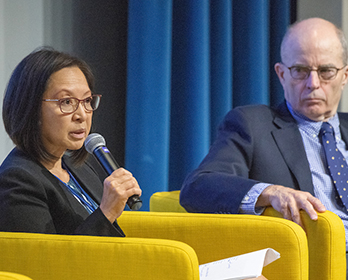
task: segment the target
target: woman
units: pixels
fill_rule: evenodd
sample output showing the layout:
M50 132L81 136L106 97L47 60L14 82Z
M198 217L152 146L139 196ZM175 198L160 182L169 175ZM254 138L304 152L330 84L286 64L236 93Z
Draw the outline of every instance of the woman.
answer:
M22 60L13 72L5 93L3 104L3 119L6 131L16 146L6 158L0 168L0 231L9 231L110 236L125 236L115 220L121 215L129 196L142 194L137 182L131 173L121 168L116 170L102 183L94 170L86 161L87 153L84 148L84 141L90 132L93 112L98 107L101 96L93 94L94 78L90 69L84 61L52 49L44 48L30 54Z
M6 158L0 168L0 231L9 231L110 236L125 236L115 220L121 215L129 196L142 194L137 182L131 173L122 168L115 170L102 184L97 174L85 160L87 155L83 143L90 131L93 111L98 108L101 96L93 94L94 79L90 69L86 63L69 55L47 48L33 52L23 59L13 72L5 93L3 104L3 119L6 131L16 146ZM261 276L257 280L267 279Z

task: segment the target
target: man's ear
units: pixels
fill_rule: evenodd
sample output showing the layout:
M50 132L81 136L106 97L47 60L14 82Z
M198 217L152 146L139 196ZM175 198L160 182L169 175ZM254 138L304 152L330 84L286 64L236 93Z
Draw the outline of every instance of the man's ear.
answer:
M274 66L275 72L276 72L278 77L281 84L283 85L284 81L285 66L281 63L276 63Z
M343 72L342 89L343 89L343 88L346 84L348 81L348 66L345 66L345 68L341 70L345 72Z

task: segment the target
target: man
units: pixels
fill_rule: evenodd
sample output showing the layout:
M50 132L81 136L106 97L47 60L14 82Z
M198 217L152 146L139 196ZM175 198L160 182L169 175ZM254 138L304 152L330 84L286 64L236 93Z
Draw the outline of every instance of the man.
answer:
M275 70L284 89L285 102L276 109L261 105L239 107L229 112L220 127L218 137L200 166L187 177L182 188L180 202L189 212L234 213L261 214L265 206L271 206L281 213L283 217L302 225L299 213L301 209L305 210L313 220L317 220L317 212L323 212L327 209L337 214L343 221L346 231L346 240L348 229L348 217L347 210L338 194L326 163L326 157L321 141L324 136L320 133L322 124L327 122L333 127L338 148L345 158L348 158L348 115L337 111L343 88L348 78L347 55L347 44L342 32L329 22L318 18L310 18L297 23L290 27L283 39L281 47L281 62L275 65Z

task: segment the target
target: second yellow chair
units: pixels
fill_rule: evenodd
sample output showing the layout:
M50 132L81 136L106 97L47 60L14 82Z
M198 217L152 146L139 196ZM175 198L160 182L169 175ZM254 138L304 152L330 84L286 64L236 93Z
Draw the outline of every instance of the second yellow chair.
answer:
M309 280L316 280L320 279L329 280L346 280L346 257L345 232L343 224L340 218L329 210L324 213L319 213L318 221L312 221L304 211L301 215L305 225L308 243L309 261ZM170 192L158 192L153 194L150 200L150 211L161 212L177 212L186 213L185 209L180 205L179 201L180 191L174 191ZM265 210L264 216L280 217L280 214L272 208L270 207ZM226 215L229 216L238 216L242 218L246 216L242 215ZM261 226L259 231L263 231L263 226ZM286 242L286 240L279 240L279 242ZM211 214L215 215L219 214Z

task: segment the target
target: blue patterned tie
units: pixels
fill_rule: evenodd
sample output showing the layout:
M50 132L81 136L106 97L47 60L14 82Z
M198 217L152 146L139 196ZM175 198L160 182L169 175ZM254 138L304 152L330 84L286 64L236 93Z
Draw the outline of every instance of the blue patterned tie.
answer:
M348 167L346 161L344 157L338 149L336 145L336 141L335 140L333 127L327 122L323 122L320 132L322 136L322 142L326 157L327 163L331 177L333 181L336 188L337 192L343 203L346 209L348 208Z

